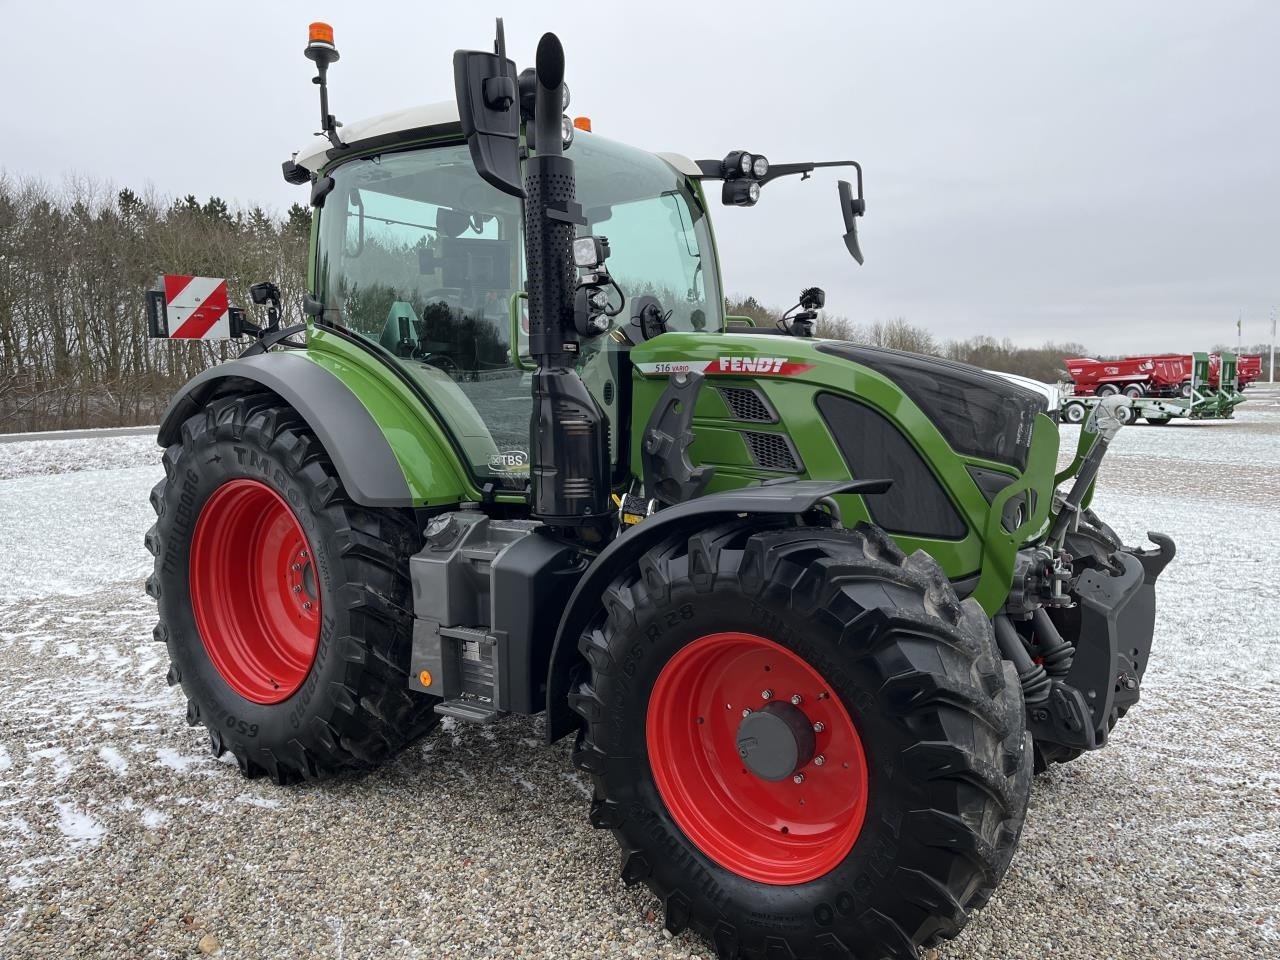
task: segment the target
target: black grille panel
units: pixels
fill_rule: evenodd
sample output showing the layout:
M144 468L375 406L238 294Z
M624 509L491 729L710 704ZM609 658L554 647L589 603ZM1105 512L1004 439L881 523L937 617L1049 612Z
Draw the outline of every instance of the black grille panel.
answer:
M755 464L763 469L794 473L800 472L801 468L799 457L788 437L782 434L749 432L743 434Z
M738 421L773 423L779 422L777 416L757 390L748 388L723 387L719 391L733 417Z

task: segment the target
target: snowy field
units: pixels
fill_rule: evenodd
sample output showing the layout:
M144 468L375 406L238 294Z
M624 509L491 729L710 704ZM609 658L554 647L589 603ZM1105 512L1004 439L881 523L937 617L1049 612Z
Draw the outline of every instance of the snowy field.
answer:
M151 563L141 537L153 519L146 495L161 474L159 451L147 437L0 442L0 665L7 687L0 713L0 955L6 958L219 956L253 958L706 957L701 940L661 932L661 908L645 891L621 886L614 841L586 824L589 783L569 766L567 745L542 746L540 721L512 717L486 728L449 724L373 776L289 789L243 779L232 765L209 756L203 731L185 725L182 696L166 686L164 649L150 640L155 610L141 587ZM1265 957L1280 953L1280 589L1273 557L1280 546L1280 391L1256 390L1231 423L1123 429L1105 466L1096 508L1132 544L1151 528L1173 536L1180 551L1160 582L1159 625L1142 703L1120 724L1110 747L1037 779L1022 847L1000 892L959 939L936 954L944 958L1116 957Z

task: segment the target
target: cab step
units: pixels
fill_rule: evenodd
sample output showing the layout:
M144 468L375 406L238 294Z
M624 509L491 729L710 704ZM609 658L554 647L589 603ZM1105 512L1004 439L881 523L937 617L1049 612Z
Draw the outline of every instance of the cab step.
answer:
M434 709L438 715L473 723L487 723L498 715L499 711L493 708L491 704L474 700L446 700L436 705Z

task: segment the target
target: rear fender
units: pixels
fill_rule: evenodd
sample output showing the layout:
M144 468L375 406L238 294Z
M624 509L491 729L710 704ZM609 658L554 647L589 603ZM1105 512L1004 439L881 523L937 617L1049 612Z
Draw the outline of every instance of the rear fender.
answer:
M717 521L731 516L801 514L811 511L823 501L840 494L872 495L888 489L889 480L793 481L771 482L699 497L668 507L627 530L608 545L595 559L578 582L564 610L551 653L547 678L547 740L552 743L575 729L578 721L567 702L578 666L587 664L578 647L579 638L602 609L600 599L608 585L626 569L635 565L647 550L674 534L688 535Z

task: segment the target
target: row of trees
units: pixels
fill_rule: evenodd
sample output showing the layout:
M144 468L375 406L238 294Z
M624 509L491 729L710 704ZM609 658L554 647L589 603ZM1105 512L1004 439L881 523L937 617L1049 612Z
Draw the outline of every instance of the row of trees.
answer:
M73 181L58 190L38 181L22 181L0 174L0 432L155 422L176 387L204 367L225 357L228 344L159 342L146 339L144 294L164 271L227 277L238 292L257 280L274 279L286 291L286 320L298 320L305 286L305 254L311 211L298 205L281 218L257 208L235 209L216 196L201 204L193 195L177 200L106 187L90 181Z
M216 196L202 203L193 196L175 199L108 188L89 181L73 181L61 188L0 175L0 432L156 422L176 387L211 363L225 358L232 344L151 341L145 336L144 294L164 271L227 277L239 300L251 282L274 279L285 293L285 323L300 321L311 210L296 204L280 217L258 207L234 208ZM902 318L860 324L840 315L822 314L816 324L819 335L934 355L1052 382L1063 372L1062 357L1090 354L1081 344L1048 342L1033 349L985 336L944 341ZM782 312L749 297L726 300L728 314L751 316L760 325L774 325Z

